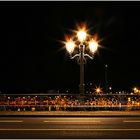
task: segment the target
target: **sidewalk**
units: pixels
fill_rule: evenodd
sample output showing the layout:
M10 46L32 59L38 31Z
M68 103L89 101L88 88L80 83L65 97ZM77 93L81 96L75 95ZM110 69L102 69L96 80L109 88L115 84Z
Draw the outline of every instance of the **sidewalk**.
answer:
M53 117L58 116L85 116L89 117L91 116L95 117L93 116L97 117L99 116L104 117L115 116L113 117L121 116L136 117L134 116L138 117L139 116L140 118L140 111L49 111L51 112L47 111L19 111L21 112L15 111L0 111L0 117L7 116L45 116L43 117L47 116L45 117L49 116L47 117L52 116L52 117L55 116Z

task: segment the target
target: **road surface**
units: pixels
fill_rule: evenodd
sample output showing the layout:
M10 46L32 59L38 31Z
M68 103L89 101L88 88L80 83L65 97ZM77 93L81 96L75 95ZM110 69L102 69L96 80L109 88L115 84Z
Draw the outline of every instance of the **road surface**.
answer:
M122 138L128 139L129 138L140 138L140 117L0 117L0 139L5 138L10 139L8 138L16 139L16 138L20 139L24 139L24 138L28 139L33 138L31 139L54 138L52 139L59 138L64 138L66 139L71 138L69 139L76 138L85 139L94 138L98 139L109 138L113 139L117 138L121 139Z

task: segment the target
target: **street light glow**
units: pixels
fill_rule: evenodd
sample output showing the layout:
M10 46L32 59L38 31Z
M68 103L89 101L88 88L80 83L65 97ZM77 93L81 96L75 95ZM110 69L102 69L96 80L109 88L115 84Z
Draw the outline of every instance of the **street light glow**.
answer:
M74 50L75 45L73 41L69 40L71 41L66 42L66 48L69 53L72 53Z
M89 43L89 48L92 53L96 53L94 52L96 51L98 47L98 43L94 40L91 40Z
M91 35L88 34L88 31L86 27L86 24L82 24L81 27L79 24L78 27L77 31L75 31L72 37L65 36L66 38L65 46L67 51L69 52L70 56L71 59L78 58L77 61L80 65L80 83L79 90L81 95L84 95L85 90L84 87L84 65L86 61L86 59L87 57L91 59L95 58L94 57L93 55L94 55L95 51L97 51L98 47L99 46L97 40L96 42L97 38L97 35L94 36L94 41L91 36ZM102 92L100 88L98 90L97 88L97 93L98 93ZM91 53L88 51L86 50L90 49ZM91 54L92 52L93 54ZM89 49L86 49L87 48Z
M136 91L137 89L135 86L133 90Z
M99 93L101 92L101 89L100 88L96 88L96 92Z
M83 30L81 30L77 32L77 36L79 41L82 42L86 40L87 33Z

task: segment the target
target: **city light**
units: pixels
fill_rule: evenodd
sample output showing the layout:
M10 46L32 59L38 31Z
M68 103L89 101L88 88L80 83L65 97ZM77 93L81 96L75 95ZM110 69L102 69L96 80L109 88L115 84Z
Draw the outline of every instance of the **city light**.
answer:
M140 90L136 87L133 88L134 93L140 93Z
M101 91L101 87L100 89L99 87L95 89L96 93L100 93Z
M128 102L132 101L131 100L130 96L128 99Z
M136 87L133 88L134 92L138 89Z
M112 90L112 87L109 87L109 90Z

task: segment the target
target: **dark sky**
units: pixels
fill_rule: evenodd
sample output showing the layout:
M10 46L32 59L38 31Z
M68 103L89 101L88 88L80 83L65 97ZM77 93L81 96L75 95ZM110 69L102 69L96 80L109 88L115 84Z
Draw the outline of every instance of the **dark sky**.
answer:
M64 34L70 34L69 29L75 29L75 23L86 22L91 29L91 34L97 33L102 40L100 43L105 48L100 48L93 61L89 60L85 67L85 83L91 82L95 85L105 86L105 72L104 65L108 63L108 82L114 89L125 90L130 90L134 85L140 86L140 44L140 2L67 2L44 2L0 2L0 32L1 36L0 47L0 88L2 91L13 92L20 92L35 91L40 92L52 89L78 89L79 81L79 67L76 62L76 60L70 60L63 46L59 41L64 40Z

